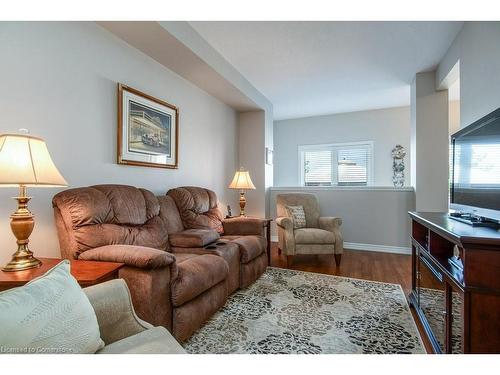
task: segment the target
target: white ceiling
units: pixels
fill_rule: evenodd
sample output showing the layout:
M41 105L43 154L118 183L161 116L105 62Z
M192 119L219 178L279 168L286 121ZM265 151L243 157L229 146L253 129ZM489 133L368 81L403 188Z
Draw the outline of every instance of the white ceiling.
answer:
M409 105L410 101L410 85L415 73L434 69L446 52L462 26L462 22L260 22L190 22L195 30L274 104L274 119L283 119Z

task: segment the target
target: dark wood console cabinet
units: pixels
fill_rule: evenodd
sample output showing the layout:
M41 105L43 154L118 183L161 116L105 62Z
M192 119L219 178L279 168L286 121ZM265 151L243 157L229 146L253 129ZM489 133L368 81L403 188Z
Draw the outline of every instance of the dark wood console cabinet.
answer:
M408 297L415 310L435 353L500 353L500 231L492 228L474 227L451 219L444 213L409 212L412 222L412 291ZM449 259L453 256L454 252L459 255L463 268L450 263Z

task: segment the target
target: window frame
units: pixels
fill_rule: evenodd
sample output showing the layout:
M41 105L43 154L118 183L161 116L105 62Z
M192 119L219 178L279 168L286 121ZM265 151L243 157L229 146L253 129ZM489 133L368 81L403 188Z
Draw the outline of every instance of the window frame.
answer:
M329 143L321 144L306 144L298 145L298 174L300 187L312 187L305 185L304 152L309 151L336 151L347 148L365 148L362 146L367 146L369 155L367 168L368 169L366 186L374 186L374 141L357 141L355 142ZM339 185L338 180L338 162L337 158L338 152L332 152L332 169L331 173L332 179L332 185L322 187L331 187L360 186L358 185Z

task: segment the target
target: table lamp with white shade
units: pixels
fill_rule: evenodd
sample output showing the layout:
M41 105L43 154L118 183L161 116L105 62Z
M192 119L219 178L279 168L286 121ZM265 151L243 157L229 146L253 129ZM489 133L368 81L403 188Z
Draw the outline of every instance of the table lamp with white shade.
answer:
M27 207L30 199L26 194L27 188L32 186L51 187L67 186L67 182L58 171L51 158L44 140L25 134L1 134L0 139L0 186L6 187L19 186L19 196L14 198L18 203L18 208L11 216L11 228L17 240L17 251L12 255L12 259L2 270L7 272L24 270L41 266L41 261L34 257L28 246L30 235L34 227L34 217Z
M228 188L240 190L240 198L239 202L240 208L240 216L245 216L245 204L246 206L245 190L256 189L251 179L248 171L246 171L242 168L236 172L234 178Z

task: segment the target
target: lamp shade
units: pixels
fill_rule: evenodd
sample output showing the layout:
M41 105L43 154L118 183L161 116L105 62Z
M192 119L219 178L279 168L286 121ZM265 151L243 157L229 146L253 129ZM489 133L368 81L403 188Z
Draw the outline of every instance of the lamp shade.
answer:
M246 190L247 189L256 189L251 179L248 171L241 170L236 172L234 177L230 185L229 184L229 188L234 189Z
M33 136L21 134L4 134L0 136L0 185L50 186L67 186L67 183L55 166L51 158L44 140Z

